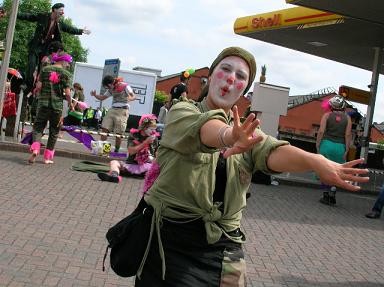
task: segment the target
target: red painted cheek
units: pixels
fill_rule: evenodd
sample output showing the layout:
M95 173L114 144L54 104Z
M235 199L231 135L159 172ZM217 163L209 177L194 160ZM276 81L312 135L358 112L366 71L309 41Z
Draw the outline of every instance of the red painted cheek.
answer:
M224 77L224 73L221 71L220 70L217 74L217 78L219 79L223 79Z
M237 83L236 86L237 91L238 90L242 90L244 87L244 83Z

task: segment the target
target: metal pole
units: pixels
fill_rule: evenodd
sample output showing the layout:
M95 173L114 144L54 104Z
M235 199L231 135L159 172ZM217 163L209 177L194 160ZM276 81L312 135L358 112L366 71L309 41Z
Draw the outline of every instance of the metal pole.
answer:
M2 115L4 97L5 95L5 87L9 65L11 51L15 27L17 16L18 10L19 0L13 0L12 9L9 19L7 30L6 41L6 45L3 60L1 65L0 76L0 115Z
M8 120L4 117L3 119L2 117L1 125L0 130L1 128L1 141L4 142L5 140L5 132L7 121Z
M370 87L370 91L371 95L369 103L367 110L367 113L364 127L362 145L360 157L365 159L366 164L368 159L369 145L371 127L373 119L373 115L375 107L376 96L380 70L383 57L383 53L382 48L376 47L375 50L373 66L371 82Z
M16 116L14 130L13 135L14 141L18 142L19 128L19 123L21 112L23 101L23 89L21 89L19 96L17 111L17 115Z

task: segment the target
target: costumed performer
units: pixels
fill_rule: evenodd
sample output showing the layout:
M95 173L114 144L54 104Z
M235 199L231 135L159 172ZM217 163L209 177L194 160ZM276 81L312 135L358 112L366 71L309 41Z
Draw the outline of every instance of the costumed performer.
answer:
M346 102L343 96L339 95L336 95L329 100L323 102L322 105L324 109L328 109L326 113L322 116L319 129L317 135L316 146L318 154L319 153L328 159L341 164L346 162L347 156L351 142L351 134L352 122L350 116L345 112L346 108ZM324 204L331 205L336 204L336 187L322 183L323 188L328 189L323 193L323 197L319 201Z
M257 169L269 174L284 172L300 172L312 170L317 173L321 181L350 190L359 190L358 186L351 185L348 181L365 182L370 178L357 176L368 173L366 169L353 168L354 165L361 163L361 159L342 164L335 163L318 154L310 153L264 134L258 127L259 121L254 114L249 115L243 123L240 122L237 107L232 108L240 96L244 95L253 84L256 70L255 58L247 51L237 47L231 47L223 50L214 61L209 70L209 82L202 92L201 102L195 102L185 97L175 100L169 112L156 159L160 167L160 174L149 189L140 203L145 203L153 208L152 220L149 227L149 244L136 275L135 286L168 286L200 287L211 286L245 286L245 262L242 244L246 241L240 225L243 211L246 206L246 194L251 182L251 176Z
M129 138L128 139L128 155L126 161L111 160L110 165L110 171L107 173L98 173L98 177L103 181L119 183L121 179L120 173L127 173L127 174L143 176L151 167L154 160L156 151L158 146L158 140L159 134L156 130L156 116L152 114L142 115L139 121L139 125L138 129L131 129Z
M98 100L102 101L112 96L112 107L108 111L104 118L103 117L101 128L104 133L114 132L116 134L123 135L126 130L130 107L129 102L135 100L136 96L131 88L128 84L123 81L123 78L119 77L115 78L111 75L107 75L102 79L102 84L106 91L103 95L98 95L95 90L91 91L91 96L93 96ZM115 152L119 152L121 144L121 137L117 136L115 139ZM103 141L107 140L107 135L101 135L100 140Z
M62 3L56 3L51 8L51 12L31 13L18 13L17 17L18 19L32 22L36 22L36 26L34 34L28 45L28 66L26 72L26 81L27 89L24 94L32 92L35 80L34 75L35 71L38 67L40 61L44 56L48 55L48 48L50 43L56 41L62 42L61 32L64 32L75 35L89 34L92 32L86 28L80 29L72 26L64 22L64 9L65 5ZM0 16L4 16L7 14L4 14Z
M36 83L41 89L37 99L38 101L36 119L33 126L32 139L32 144L30 149L32 153L28 163L34 163L36 157L40 152L42 134L49 120L49 134L47 144L44 153L44 163L49 164L53 163L54 151L55 146L61 126L61 122L63 109L63 100L67 101L72 111L74 110L71 99L70 86L71 88L71 74L67 69L69 68L73 58L68 54L64 53L58 53L51 58L54 63L55 64L44 67L41 72L41 82Z

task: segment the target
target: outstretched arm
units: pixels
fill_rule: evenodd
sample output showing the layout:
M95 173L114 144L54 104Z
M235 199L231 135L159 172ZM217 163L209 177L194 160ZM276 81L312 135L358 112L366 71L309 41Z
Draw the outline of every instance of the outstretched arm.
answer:
M87 34L87 35L91 33L91 31L86 28L82 29L77 28L68 24L63 21L60 21L60 26L62 31L71 34L78 35Z
M25 13L19 12L17 15L17 19L22 20L31 21L29 22L34 22L38 21L39 18L43 16L41 15L45 13ZM5 7L0 7L0 18L5 17L6 17L8 13L7 12L4 8Z
M267 165L269 169L277 172L295 172L314 171L319 177L321 181L327 184L334 185L353 191L357 191L361 187L350 184L349 181L358 182L365 182L369 181L369 177L359 177L358 175L368 174L368 169L352 168L358 164L363 163L364 159L360 159L342 164L331 161L327 159L322 155L310 153L290 145L284 145L278 147L271 152L267 160ZM263 140L264 136L260 135L256 135L255 130L259 123L254 114L249 115L243 124L240 123L237 108L238 107L234 107L234 125L232 128L219 120L210 120L203 125L200 131L200 135L202 143L208 146L221 148L225 146L230 146L224 153L225 157L235 154L242 153L253 148L255 144Z
M95 97L96 99L102 101L106 99L107 98L109 97L105 95L100 95L96 94L96 90L93 90L90 92L91 96Z
M244 122L242 125L240 121L237 106L234 106L233 110L234 118L234 125L230 126L221 121L216 119L208 121L201 127L200 134L201 142L205 145L211 147L222 148L227 147L223 157L228 157L233 154L242 153L251 149L257 143L263 140L263 136L256 136L255 130L259 124L259 120L255 118L255 114L251 113Z
M91 34L91 30L87 29L87 27L85 27L82 29L82 33L87 35Z
M39 18L43 17L41 13L18 13L17 15L17 19L24 20L32 22L34 22L38 21Z
M314 171L319 177L322 182L331 185L335 185L348 190L355 191L359 190L360 186L354 186L349 182L368 182L370 177L361 177L358 175L363 175L368 173L367 169L352 168L354 166L363 163L365 159L360 159L342 164L337 163L327 159L322 155L310 153L293 146L286 145L276 148L269 156L267 162L269 169L279 172L295 172Z

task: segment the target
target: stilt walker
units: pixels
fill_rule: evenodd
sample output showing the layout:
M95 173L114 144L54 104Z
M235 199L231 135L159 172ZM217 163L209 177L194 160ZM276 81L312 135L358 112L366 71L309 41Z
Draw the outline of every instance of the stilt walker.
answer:
M43 132L49 120L49 135L48 140L44 154L44 164L53 164L54 150L62 122L61 123L63 108L63 100L67 101L71 110L74 110L70 95L71 75L67 70L72 62L72 57L68 54L60 53L51 57L54 64L43 68L41 72L41 82L37 82L37 87L42 89L38 96L38 102L36 119L33 129L33 142L30 149L31 153L31 157L29 159L29 163L34 163L35 159L40 154L41 140Z

